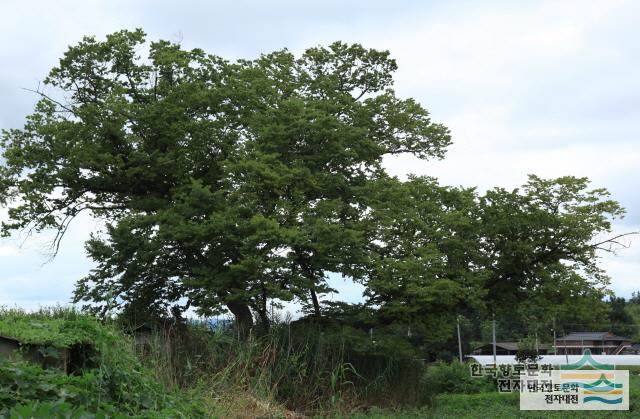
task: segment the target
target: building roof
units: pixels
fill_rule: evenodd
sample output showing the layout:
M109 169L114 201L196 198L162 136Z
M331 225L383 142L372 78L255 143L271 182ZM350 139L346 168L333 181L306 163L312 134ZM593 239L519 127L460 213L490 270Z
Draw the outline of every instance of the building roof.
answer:
M506 350L513 351L518 349L517 346L517 342L496 342L496 348L504 349ZM475 348L475 350L478 350L484 348L491 348L493 347L493 343L486 343Z
M496 342L496 346L508 350L517 350L518 348L518 343L516 342ZM492 344L489 345L492 346Z
M593 359L600 363L630 366L635 365L640 367L640 356L636 355L592 355ZM566 364L568 358L568 363L577 363L583 358L583 354L565 355L545 355L543 354L538 362L541 364L546 364L559 365ZM507 364L514 365L523 363L517 360L515 355L496 355L496 364L501 365ZM470 358L483 365L494 364L494 359L492 355L469 355L466 359Z
M629 341L632 339L625 337L617 336L610 332L573 332L565 336L557 338L556 340L567 341L593 340L598 340L621 341Z
M496 347L511 351L517 351L518 349L518 342L496 342ZM549 349L550 345L546 344L540 344L538 345L539 349ZM476 348L477 349L478 349L486 347L492 347L494 343L489 343Z

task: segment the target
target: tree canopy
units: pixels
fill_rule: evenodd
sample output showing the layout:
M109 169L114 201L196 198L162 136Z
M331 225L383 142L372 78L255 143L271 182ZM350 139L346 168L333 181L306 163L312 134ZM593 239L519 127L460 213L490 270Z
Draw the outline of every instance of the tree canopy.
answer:
M198 49L187 50L167 41L147 42L140 30L116 32L101 42L89 36L70 48L44 81L35 110L23 128L2 132L4 165L0 169L0 199L9 209L9 220L1 226L5 236L17 229L56 229L56 249L71 221L83 211L104 220L106 228L87 241L87 252L99 265L78 283L74 298L101 312L112 306L158 314L171 310L176 316L190 307L205 315L231 310L243 331L252 326L255 314L268 327L267 302L297 299L308 305L315 317L322 313L320 295L329 291L326 280L331 271L365 284L368 306L376 307L383 321L429 318L433 328L458 311L483 309L523 298L557 307L579 294L599 295L608 280L597 264L595 238L611 230L610 220L623 214L622 208L601 189L590 190L586 179L567 177L547 181L534 176L520 189L509 191L497 188L480 195L475 189L440 186L435 179L412 176L406 182L387 174L382 163L384 156L407 153L425 160L442 158L451 140L448 128L431 120L428 112L415 100L398 98L392 88L396 63L388 53L339 42L306 50L299 57L284 49L254 59L231 62Z

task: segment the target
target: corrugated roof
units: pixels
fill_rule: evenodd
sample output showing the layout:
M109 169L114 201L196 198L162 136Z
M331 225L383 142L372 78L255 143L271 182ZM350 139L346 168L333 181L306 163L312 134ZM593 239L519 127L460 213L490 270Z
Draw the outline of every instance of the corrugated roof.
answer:
M496 346L508 350L517 350L518 348L518 343L516 342L496 342Z
M517 350L517 342L496 342L496 347L499 348L507 350ZM478 350L484 348L490 348L494 345L492 343L488 343L483 345L482 345L475 348L475 350Z
M584 340L605 340L626 341L631 340L628 338L615 335L610 332L573 332L565 336L557 338L556 340L569 340L573 341Z
M515 351L518 350L518 342L496 342L496 347L511 351ZM545 344L539 344L538 347L540 349L549 349L551 345ZM492 348L493 344L491 343L489 343L476 348L476 350L487 346Z

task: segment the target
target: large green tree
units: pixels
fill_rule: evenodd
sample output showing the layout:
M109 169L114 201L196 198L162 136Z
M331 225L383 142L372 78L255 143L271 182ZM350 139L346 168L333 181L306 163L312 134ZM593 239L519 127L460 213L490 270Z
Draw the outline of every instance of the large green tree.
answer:
M602 189L590 189L588 179L568 177L546 180L531 175L527 184L513 191L496 188L480 194L475 190L439 186L433 179L417 177L401 182L394 178L382 179L368 185L370 241L367 271L360 276L367 287L368 304L377 308L383 322L401 321L422 327L422 333L440 342L452 335L456 315L501 319L514 326L513 334L502 329L512 340L530 334L548 334L555 323L557 329L579 320L584 324L592 324L605 318L607 310L603 302L609 280L599 263L598 251L610 251L617 243L616 237L610 237L612 219L623 215L623 209Z
M0 172L0 196L9 209L10 221L3 225L4 234L21 229L57 229L56 247L73 219L83 211L106 221L106 232L94 235L86 247L99 266L78 284L74 299L88 301L98 308L135 305L162 313L171 307L177 314L189 306L208 314L228 307L243 330L253 324L252 309L265 318L267 298L310 300L319 313L317 293L326 290L326 273L332 271L354 276L367 261L361 222L367 209L362 192L367 184L385 176L381 163L384 155L410 153L424 159L442 157L450 138L446 127L432 123L427 112L415 100L397 98L392 89L392 74L397 66L387 53L335 42L328 48L311 48L298 58L285 50L231 63L198 49L187 50L163 40L146 45L143 31L113 33L102 42L90 37L71 47L45 80L36 109L23 128L3 132L2 143L5 163Z

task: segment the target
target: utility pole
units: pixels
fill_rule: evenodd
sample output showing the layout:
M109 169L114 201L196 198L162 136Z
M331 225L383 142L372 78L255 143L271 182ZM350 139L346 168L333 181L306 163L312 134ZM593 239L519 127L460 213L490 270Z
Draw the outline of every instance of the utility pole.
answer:
M492 326L493 344L493 357L494 365L497 365L496 352L496 328L495 315L495 311L493 314Z
M553 318L553 341L554 355L557 355L556 336L556 332L555 315Z
M459 355L459 359L461 363L463 362L462 347L461 341L460 324L460 316L458 316L457 319L457 331L458 343Z
M536 355L539 355L539 348L538 333L536 328L535 335L535 339Z

